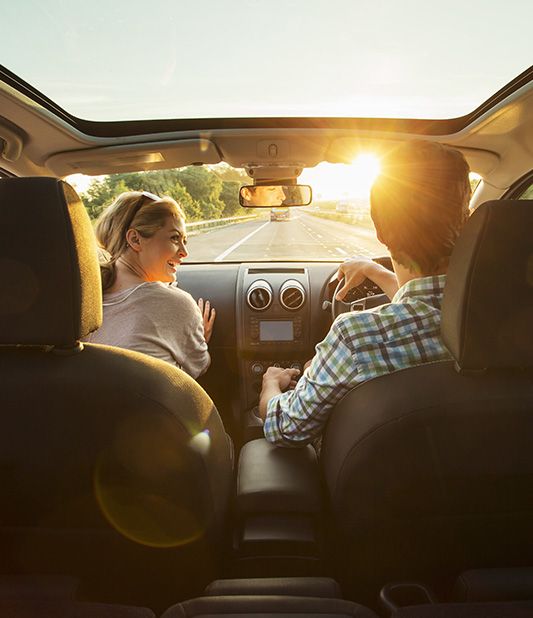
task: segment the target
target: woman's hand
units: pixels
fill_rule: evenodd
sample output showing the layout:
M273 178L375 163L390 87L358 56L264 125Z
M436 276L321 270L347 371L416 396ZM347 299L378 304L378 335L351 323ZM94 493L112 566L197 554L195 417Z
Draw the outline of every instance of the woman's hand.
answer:
M201 297L198 301L198 305L202 314L203 321L204 327L204 336L207 343L208 343L211 337L214 323L216 315L215 309L211 307L209 300L206 300L204 305L204 301Z

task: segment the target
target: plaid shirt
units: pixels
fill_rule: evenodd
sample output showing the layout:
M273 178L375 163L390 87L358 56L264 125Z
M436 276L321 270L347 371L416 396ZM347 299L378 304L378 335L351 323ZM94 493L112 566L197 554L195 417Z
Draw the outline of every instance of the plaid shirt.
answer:
M332 408L349 391L362 382L412 366L451 359L450 353L445 347L440 335L441 306L445 275L438 275L411 280L400 288L390 303L364 312L342 314L334 322L325 339L316 346L316 353L309 368L304 372L295 389L273 397L268 403L264 432L266 440L281 446L303 446L320 436Z

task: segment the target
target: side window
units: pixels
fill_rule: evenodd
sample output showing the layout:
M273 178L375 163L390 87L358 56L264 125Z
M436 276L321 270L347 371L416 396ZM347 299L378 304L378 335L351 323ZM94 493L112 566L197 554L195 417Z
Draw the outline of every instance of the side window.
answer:
M523 176L517 181L514 184L510 189L503 197L503 199L519 199L524 200L529 199L533 199L533 169Z
M533 179L530 185L527 187L519 194L518 199L533 199Z

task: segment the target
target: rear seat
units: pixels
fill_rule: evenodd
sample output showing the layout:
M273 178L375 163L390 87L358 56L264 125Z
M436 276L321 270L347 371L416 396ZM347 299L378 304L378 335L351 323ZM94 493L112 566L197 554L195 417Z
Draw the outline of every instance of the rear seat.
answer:
M517 602L487 603L478 603L478 602L422 605L412 606L398 609L395 613L392 614L391 618L532 618L533 614L533 601L515 601Z
M342 617L365 618L377 618L376 614L367 608L352 602L339 599L332 599L313 597L270 595L229 595L231 596L203 597L183 602L172 607L165 611L161 618L205 618L215 616L219 617L234 618L238 615L258 616L262 618L287 616L305 616L309 618Z
M5 618L157 618L152 609L111 604L89 603L68 600L32 599L0 599L0 617Z
M533 618L533 568L509 568L501 569L491 568L464 571L457 579L447 603L439 603L431 591L421 584L405 582L393 583L383 587L380 595L381 603L389 618Z
M533 568L491 568L489 569L478 569L465 571L458 578L453 589L452 600L459 602L467 602L471 601L480 602L533 600Z
M205 590L205 596L180 603L170 608L163 614L162 618L175 618L213 616L228 617L238 615L272 617L304 615L310 617L336 617L347 616L359 618L377 618L376 614L364 606L342 599L339 585L332 578L318 577L286 577L284 578L259 578L224 580L213 581Z
M339 586L333 579L320 577L303 577L299 578L270 578L219 580L213 582L206 588L204 596L175 604L164 612L161 618L182 618L253 616L269 617L298 616L339 618L343 617L364 618L377 618L375 613L363 606L342 599ZM74 578L49 576L0 576L0 617L8 618L156 618L155 612L147 608L110 604L76 601L77 582Z

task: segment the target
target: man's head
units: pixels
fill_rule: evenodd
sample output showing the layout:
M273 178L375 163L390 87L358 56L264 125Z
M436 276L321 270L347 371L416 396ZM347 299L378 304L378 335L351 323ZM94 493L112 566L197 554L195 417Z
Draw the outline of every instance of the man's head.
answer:
M241 193L248 206L280 206L284 201L286 197L282 186L274 185L269 185L265 186L259 185L248 187L243 187Z
M390 151L381 161L381 172L371 189L371 213L379 238L388 248L393 259L413 273L427 275L445 272L455 242L468 215L468 205L470 198L469 167L462 154L458 151L434 142L410 141L399 145Z

